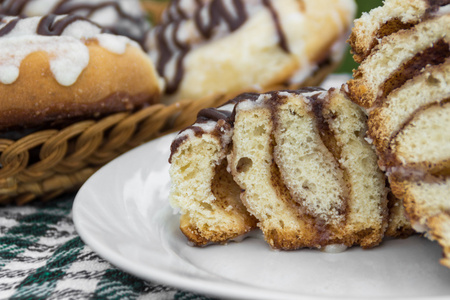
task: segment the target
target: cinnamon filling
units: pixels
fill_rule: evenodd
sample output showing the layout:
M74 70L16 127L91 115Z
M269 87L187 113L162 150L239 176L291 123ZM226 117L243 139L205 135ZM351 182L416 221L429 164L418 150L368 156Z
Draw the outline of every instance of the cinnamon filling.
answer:
M340 162L342 155L341 151L342 151L341 147L339 146L332 130L329 125L329 122L333 119L337 117L333 115L324 115L323 111L325 103L319 99L313 100L313 111L316 117L316 125L318 129L320 137L323 143L328 150L333 156L335 161L335 165L342 170L343 176L341 184L343 188L343 190L339 200L343 201L341 206L335 208L337 212L341 215L348 215L348 204L350 197L350 187L347 183L349 182L349 176L348 171Z
M417 24L417 22L411 23L403 23L400 19L396 18L392 19L387 21L387 22L380 26L380 27L376 33L376 37L372 42L371 46L370 47L371 49L376 46L379 42L379 40L386 36L388 36L401 30L405 30L409 29L413 27Z
M304 207L299 203L293 199L289 191L283 181L278 165L272 160L271 171L271 184L277 194L277 198L283 201L295 211L297 212L298 218L304 221L309 228L304 231L309 233L309 237L302 237L305 245L312 243L321 246L328 244L331 234L330 230L323 220L317 217L312 216L306 212ZM276 248L292 249L291 245L283 245L283 240L277 238L277 234L273 231L273 240ZM308 241L307 238L313 238L315 241ZM298 242L303 243L300 238ZM298 247L302 247L303 245L297 245ZM283 224L280 225L283 229Z
M445 62L446 58L450 57L450 48L448 43L441 39L435 43L432 47L426 49L422 52L417 54L411 59L400 67L398 70L391 74L387 80L381 85L382 95L376 100L379 102L394 90L400 87L407 81L411 79L422 72L423 69L429 65L437 65L441 64Z
M241 207L237 207L233 200L240 198L240 188L237 184L233 179L232 175L227 171L227 160L223 159L222 163L216 166L215 169L214 176L211 183L211 190L216 199L215 205L226 211L230 205L234 209L246 214Z
M414 121L415 118L422 112L432 107L438 106L442 106L450 104L450 97L437 102L430 103L419 108L414 111L409 117L391 137L389 141L389 145L395 142L397 136L401 132ZM439 166L429 166L430 168L427 172L435 176L439 176L450 177L450 161L443 161L439 163ZM398 157L393 153L392 146L389 146L386 152L383 163L388 167L392 167L401 164ZM416 169L415 166L417 164L406 165L401 167L405 170L411 170L402 172L409 175L405 177L417 176L412 174L421 173L422 171Z

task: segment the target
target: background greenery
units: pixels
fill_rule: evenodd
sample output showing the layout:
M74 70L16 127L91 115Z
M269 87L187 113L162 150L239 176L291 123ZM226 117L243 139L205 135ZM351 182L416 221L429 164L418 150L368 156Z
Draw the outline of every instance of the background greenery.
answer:
M358 7L356 18L359 18L363 12L367 12L376 7L382 5L382 0L356 0ZM347 49L347 51L343 61L341 65L336 71L336 73L351 73L353 69L357 69L357 64L354 62L350 53L349 49ZM408 1L410 0L406 0L404 1Z

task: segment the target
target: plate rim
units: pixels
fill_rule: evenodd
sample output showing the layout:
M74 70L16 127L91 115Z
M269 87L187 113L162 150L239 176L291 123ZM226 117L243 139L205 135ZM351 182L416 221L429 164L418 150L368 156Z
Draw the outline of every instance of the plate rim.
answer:
M290 299L313 300L350 299L359 299L364 297L352 296L333 296L302 294L287 292L277 291L249 285L244 283L207 280L201 277L187 277L185 275L166 270L155 268L151 268L144 270L138 267L136 262L128 259L99 242L84 228L80 210L80 206L86 201L83 197L87 187L93 184L117 162L126 160L128 156L134 155L138 152L144 151L155 143L167 143L175 137L177 133L171 133L148 142L133 149L119 156L96 171L83 185L78 191L75 197L72 209L72 216L75 229L82 240L88 246L99 256L117 268L144 280L160 284L166 285L175 289L179 289L196 293L211 297L217 297L235 299ZM387 298L378 296L369 298L374 300L379 299L449 299L450 295L437 295L428 297L398 297L396 296Z
M214 281L210 281L197 277L187 277L179 274L164 270L156 269L151 269L144 271L136 267L133 261L129 261L125 258L96 240L84 227L79 207L86 200L82 200L87 186L91 185L99 177L114 164L119 160L126 160L126 156L131 156L134 152L139 152L155 143L160 142L164 139L173 139L177 133L170 133L139 146L121 155L103 166L92 175L82 186L76 193L72 209L72 216L75 229L82 240L88 246L99 256L117 268L144 280L148 280L174 288L192 292L212 297L223 297L231 299L273 299L277 299L326 300L336 299L336 297L332 297L317 295L298 294L271 290L232 282L225 283ZM237 290L229 289L230 285Z

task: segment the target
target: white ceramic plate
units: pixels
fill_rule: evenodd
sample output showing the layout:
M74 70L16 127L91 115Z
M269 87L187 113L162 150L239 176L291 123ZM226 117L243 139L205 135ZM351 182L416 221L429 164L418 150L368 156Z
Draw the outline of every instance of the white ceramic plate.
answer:
M303 250L288 252L272 251L260 237L250 237L239 243L231 243L225 246L214 245L203 248L190 247L178 228L180 222L168 203L169 178L168 171L169 148L174 135L170 135L148 143L129 152L105 166L90 178L77 194L73 209L73 215L76 228L82 239L98 254L116 266L143 279L159 282L183 289L220 297L243 299L309 299L366 297L386 299L407 298L450 298L450 270L440 265L441 249L437 244L417 236L402 240L390 240L373 249L365 250L356 247L339 254L324 253L317 250Z

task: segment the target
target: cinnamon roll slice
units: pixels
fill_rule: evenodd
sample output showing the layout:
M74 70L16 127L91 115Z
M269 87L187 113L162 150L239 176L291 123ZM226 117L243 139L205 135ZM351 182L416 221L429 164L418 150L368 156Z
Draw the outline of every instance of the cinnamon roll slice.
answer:
M230 171L242 190L241 198L246 207L259 221L258 225L264 233L266 240L273 248L289 250L305 247L321 248L330 245L338 244L347 246L360 245L365 248L375 246L381 242L387 226L387 192L384 175L378 168L374 151L364 139L366 129L365 116L359 108L348 100L344 94L337 90L326 91L312 88L293 92L276 92L262 95L256 100L240 102L236 107L232 148L229 158Z

